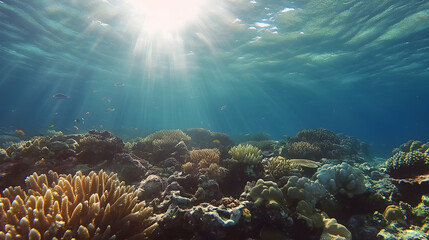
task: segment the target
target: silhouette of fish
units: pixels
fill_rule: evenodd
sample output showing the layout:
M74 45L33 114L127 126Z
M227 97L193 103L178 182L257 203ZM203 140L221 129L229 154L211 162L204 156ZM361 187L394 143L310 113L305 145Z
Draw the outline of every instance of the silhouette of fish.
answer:
M52 96L52 97L56 99L67 99L71 97L62 93L57 93Z

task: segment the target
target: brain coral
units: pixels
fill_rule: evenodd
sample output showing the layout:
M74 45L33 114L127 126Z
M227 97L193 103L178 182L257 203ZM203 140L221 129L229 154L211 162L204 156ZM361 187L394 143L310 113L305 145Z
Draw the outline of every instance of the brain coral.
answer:
M238 144L240 145L232 147L228 153L232 156L232 158L239 161L240 162L251 165L251 164L255 164L261 161L262 159L262 154L261 150L256 147L253 146L248 144L244 145Z
M132 186L126 186L124 182L120 182L115 174L107 174L102 171L98 173L92 172L86 177L80 171L74 175L59 175L51 170L48 176L44 174L39 176L36 172L25 180L29 190L25 191L19 187L10 187L4 190L0 200L0 239L127 239L145 239L157 226L152 216L152 208L145 207L145 202L137 203L137 193Z
M332 165L328 164L321 167L318 170L313 176L313 178L323 185L331 194L335 195L339 194L342 195L346 195L349 197L353 197L354 195L363 193L367 190L364 181L364 175L360 169L352 167L352 166L344 162L342 164L336 165Z

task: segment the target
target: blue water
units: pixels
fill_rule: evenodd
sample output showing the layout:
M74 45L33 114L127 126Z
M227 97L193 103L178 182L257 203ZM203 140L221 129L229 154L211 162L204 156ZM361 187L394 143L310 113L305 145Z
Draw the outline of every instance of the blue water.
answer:
M147 31L144 18L130 2L118 0L76 0L72 1L42 0L35 1L1 0L0 5L0 126L3 132L21 129L29 135L42 134L50 129L82 133L92 128L107 129L116 134L132 137L147 134L159 129L200 127L233 135L255 132L267 132L275 139L281 139L286 135L293 136L302 128L323 128L353 136L373 145L373 152L388 155L393 148L410 139L429 141L429 82L429 1L363 0L337 1L333 0L283 1L208 0L199 5L199 14L179 29ZM51 97L57 93L67 94L71 98L59 99Z

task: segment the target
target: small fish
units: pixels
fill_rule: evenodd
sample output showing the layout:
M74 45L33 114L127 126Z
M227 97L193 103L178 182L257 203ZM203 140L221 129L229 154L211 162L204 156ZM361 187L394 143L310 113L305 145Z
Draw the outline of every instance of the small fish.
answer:
M106 97L103 97L102 100L104 102L110 103L111 101L112 100Z
M138 131L138 128L134 128L134 131Z
M211 142L217 143L220 143L220 140L216 139Z
M86 115L89 115L90 113L91 112L86 112Z
M112 107L113 108L107 108L105 109L105 113L109 113L115 111L116 109Z
M227 107L227 105L224 105L220 107L221 112L222 111L226 109Z
M56 99L67 99L71 97L62 93L57 93L52 96L52 97Z
M114 86L117 87L124 87L125 85L125 84L121 82L118 82L114 83Z
M74 119L73 121L77 123L80 122L80 119Z
M52 128L54 127L54 126L53 124L48 127Z
M20 135L24 136L25 134L23 130L18 130L17 128L16 132Z
M76 131L80 129L75 125L76 126L73 126Z

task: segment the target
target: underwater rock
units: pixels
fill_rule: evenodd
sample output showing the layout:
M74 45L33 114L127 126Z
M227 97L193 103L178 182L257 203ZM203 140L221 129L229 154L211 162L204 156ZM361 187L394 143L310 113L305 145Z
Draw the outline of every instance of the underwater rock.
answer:
M77 149L77 156L79 163L94 165L104 161L112 161L116 153L122 153L124 148L124 142L119 138L114 136L108 131L91 130L78 141L79 145Z
M350 218L347 223L347 229L349 229L352 234L354 240L355 239L376 239L376 236L383 226L379 223L373 219L371 215L367 214L368 215L355 215Z
M0 162L4 161L5 160L9 159L9 156L6 150L2 148L0 148Z
M139 197L139 199L144 199L144 200L148 199L152 199L156 197L160 197L162 192L163 192L166 185L166 184L162 178L156 175L150 175L138 185Z
M221 192L220 193L219 184L214 180L210 179L203 175L201 175L199 179L199 182L197 191L196 191L194 196L195 196L197 202L209 202L213 200L218 200L222 198L223 196Z
M145 175L146 171L147 171L141 160L133 158L130 154L126 153L116 153L111 164L109 164L108 168L117 173L119 178L129 184L135 183L141 181Z
M211 204L205 203L195 206L191 208L183 209L177 206L173 205L164 213L159 221L159 226L153 234L154 239L221 239L242 238L243 236L250 235L245 225L249 224L243 214L246 210L246 203L244 202L235 207L229 208L223 205L217 206Z

